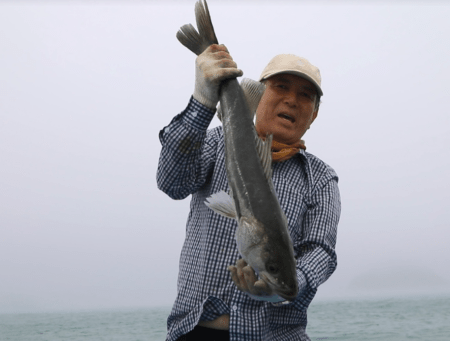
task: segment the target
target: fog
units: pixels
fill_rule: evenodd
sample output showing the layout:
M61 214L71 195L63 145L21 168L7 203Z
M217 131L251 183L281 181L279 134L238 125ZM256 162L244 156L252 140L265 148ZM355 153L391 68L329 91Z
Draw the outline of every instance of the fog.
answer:
M193 91L195 55L179 43L174 36L181 25L195 22L193 1L175 2L117 1L67 2L0 2L0 312L36 311L169 306L175 301L179 258L184 236L190 200L174 201L156 188L156 170L161 147L157 133L185 108ZM358 6L353 2L232 2L208 1L218 40L226 45L245 77L256 79L269 60L278 53L291 53L306 57L321 70L324 94L318 117L305 136L307 150L333 167L339 175L342 209L337 242L338 268L328 281L319 288L317 299L376 297L384 295L436 295L450 292L449 249L450 157L449 53L450 7L442 3L402 2L398 5L376 2ZM210 127L221 124L215 117Z

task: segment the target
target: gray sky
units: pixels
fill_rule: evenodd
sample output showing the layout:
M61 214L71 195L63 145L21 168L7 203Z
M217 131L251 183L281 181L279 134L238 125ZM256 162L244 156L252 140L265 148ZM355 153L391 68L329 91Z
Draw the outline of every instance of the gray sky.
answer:
M10 2L0 2L0 312L171 305L175 299L179 257L184 237L190 199L175 202L156 188L156 172L160 149L158 131L186 106L194 88L194 55L176 40L175 35L181 25L194 22L194 1L162 5L158 2L69 2L63 6L54 2ZM407 293L441 293L450 287L449 255L450 146L449 59L450 6L403 2L395 6L382 2L359 6L350 1L334 5L328 2L273 5L238 1L228 5L210 0L209 7L219 42L225 44L246 77L256 79L269 60L278 53L292 53L306 57L322 71L324 95L319 116L305 136L307 150L331 165L340 177L342 212L337 242L338 268L329 281L320 288L316 299L377 295L386 292ZM212 127L221 123L215 118Z

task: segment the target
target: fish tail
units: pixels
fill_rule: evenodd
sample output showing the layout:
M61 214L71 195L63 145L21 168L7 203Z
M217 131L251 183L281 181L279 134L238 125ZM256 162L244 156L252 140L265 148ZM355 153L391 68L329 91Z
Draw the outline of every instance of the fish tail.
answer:
M183 25L177 33L176 36L179 41L182 44L197 55L199 55L212 44L219 44L216 36L214 30L206 1L198 0L195 5L195 13L198 30L198 32L191 24Z

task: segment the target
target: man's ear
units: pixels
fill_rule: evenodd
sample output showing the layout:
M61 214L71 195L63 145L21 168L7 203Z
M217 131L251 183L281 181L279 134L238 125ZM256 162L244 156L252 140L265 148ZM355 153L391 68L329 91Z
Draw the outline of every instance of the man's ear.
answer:
M311 124L313 123L316 118L318 115L318 113L319 109L318 109L313 113L312 118L312 119L310 123L310 124L309 124L307 129L309 129Z

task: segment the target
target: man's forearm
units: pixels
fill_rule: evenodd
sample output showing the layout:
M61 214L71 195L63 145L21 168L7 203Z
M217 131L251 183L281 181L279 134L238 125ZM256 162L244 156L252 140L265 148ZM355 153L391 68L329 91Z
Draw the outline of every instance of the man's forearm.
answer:
M175 117L170 124L161 131L159 136L162 145L162 149L158 166L157 177L158 188L174 199L183 199L197 190L204 182L214 157L214 141L207 138L207 128L215 113L193 99L192 98L186 109L180 114Z

